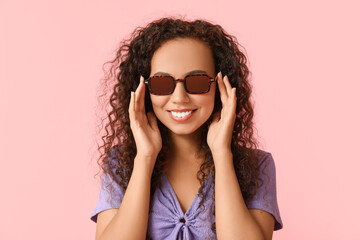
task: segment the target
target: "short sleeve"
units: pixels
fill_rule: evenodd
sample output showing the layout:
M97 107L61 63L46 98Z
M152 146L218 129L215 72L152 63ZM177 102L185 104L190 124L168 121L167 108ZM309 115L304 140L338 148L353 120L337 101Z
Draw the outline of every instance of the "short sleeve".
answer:
M119 208L124 195L119 184L118 184L116 180L115 182L109 173L106 173L104 171L101 177L101 183L99 196L97 204L91 215L90 219L96 223L97 221L97 215L102 211L109 209ZM115 174L117 163L114 152L110 150L111 154L110 155L111 157L110 166L109 166L113 172Z
M260 174L259 178L262 179L263 183L258 189L254 197L246 202L248 209L259 209L267 212L273 215L275 219L274 231L279 230L283 228L283 224L281 219L277 201L276 186L276 172L274 160L270 153L260 150L259 151L260 162L259 160L260 168Z

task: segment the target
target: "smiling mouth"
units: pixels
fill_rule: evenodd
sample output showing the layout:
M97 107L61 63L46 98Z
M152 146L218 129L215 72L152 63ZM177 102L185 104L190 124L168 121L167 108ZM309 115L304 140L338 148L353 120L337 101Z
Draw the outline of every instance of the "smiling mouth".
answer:
M185 120L189 119L192 115L197 109L194 110L182 112L171 111L167 111L170 112L171 116L174 120Z

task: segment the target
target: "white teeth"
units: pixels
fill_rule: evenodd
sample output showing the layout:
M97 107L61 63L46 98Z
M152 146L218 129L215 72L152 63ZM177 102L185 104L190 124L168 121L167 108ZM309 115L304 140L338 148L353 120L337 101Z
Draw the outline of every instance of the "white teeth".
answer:
M171 110L171 114L176 117L181 118L182 118L191 114L192 112L193 111L183 112L179 113L181 112L172 112Z

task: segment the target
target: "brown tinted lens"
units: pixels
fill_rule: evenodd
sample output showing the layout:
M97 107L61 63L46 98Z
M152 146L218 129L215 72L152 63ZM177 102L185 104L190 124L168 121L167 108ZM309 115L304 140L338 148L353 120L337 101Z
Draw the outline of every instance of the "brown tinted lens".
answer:
M173 89L173 81L171 77L165 76L156 76L150 79L150 87L152 91L153 94L163 95L164 94L169 94Z
M208 91L209 89L209 78L206 76L201 76L203 75L196 76L190 76L186 78L186 86L187 90L191 93L204 93Z

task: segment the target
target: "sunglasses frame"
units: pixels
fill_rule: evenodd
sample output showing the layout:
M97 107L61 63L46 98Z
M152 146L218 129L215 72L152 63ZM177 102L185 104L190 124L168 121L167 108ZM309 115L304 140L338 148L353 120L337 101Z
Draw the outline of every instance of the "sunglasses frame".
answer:
M184 82L184 87L186 92L190 94L202 94L206 93L210 91L210 87L212 82L216 82L216 79L209 76L210 75L204 74L190 74L192 75L187 75L185 78L181 79L176 79L173 77L169 75L162 75L149 77L148 79L144 80L144 82L148 87L151 94L155 95L159 95L163 96L172 94L174 91L176 86L176 82ZM173 81L173 86L172 91L166 94L159 94L153 93L152 89L151 88L151 79L162 77L166 76L164 77L170 77ZM188 91L186 84L186 80L188 77L192 77L193 76L204 76L208 77L208 87L207 91L199 93L195 92L192 92Z

